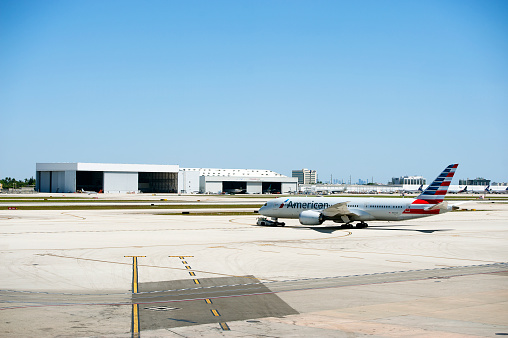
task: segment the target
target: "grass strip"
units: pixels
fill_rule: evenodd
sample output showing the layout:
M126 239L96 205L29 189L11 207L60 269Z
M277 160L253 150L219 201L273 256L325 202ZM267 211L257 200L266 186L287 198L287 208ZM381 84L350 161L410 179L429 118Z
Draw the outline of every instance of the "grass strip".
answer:
M230 212L224 211L226 212L217 211L219 212L197 212L182 214L181 212L179 213L159 213L156 215L169 215L188 216L259 216L259 214L255 212L236 212L232 211Z
M182 203L182 200L163 200L165 201L157 200L124 200L118 199L120 200L98 199L46 199L42 200L38 199L39 200L25 199L14 199L0 198L0 203L5 202L33 203L94 203ZM200 203L199 201L191 202L194 203Z
M145 210L150 209L154 210L177 209L239 209L243 208L254 209L259 209L263 204L256 205L248 204L238 205L240 204L229 204L213 205L209 204L205 205L181 205L76 205L56 206L52 205L34 206L25 206L27 205L14 206L18 210L117 210ZM0 210L7 210L13 206L0 206Z

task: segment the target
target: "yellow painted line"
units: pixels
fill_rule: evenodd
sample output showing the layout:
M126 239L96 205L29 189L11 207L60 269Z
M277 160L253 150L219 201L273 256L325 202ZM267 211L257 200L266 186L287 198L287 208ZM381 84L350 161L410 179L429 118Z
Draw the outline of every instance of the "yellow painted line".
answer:
M187 261L182 261L182 264L188 264Z
M220 325L222 329L223 330L227 331L230 330L229 326L226 324L228 323L222 322L221 321Z
M185 266L186 269L191 269L191 267L189 266Z
M213 310L210 310L214 316L218 316L216 317L220 316L219 312L215 309L211 309Z
M138 273L137 258L140 257L147 257L145 256L123 256L126 257L132 257L133 259L133 279L132 281L133 293L138 293Z
M137 257L134 257L133 260L134 260L133 267L133 293L138 293L138 276L137 261Z
M190 276L195 276L195 273L191 271L189 272Z
M212 303L211 299L205 299L205 302L208 304L212 304Z
M186 257L195 257L193 256L167 256L170 257L177 257L181 259L184 259Z
M132 319L132 330L133 336L139 336L140 329L139 314L139 305L137 304L133 304L132 313L133 318Z
M195 284L200 284L200 281L197 279L195 279L193 280Z
M137 304L132 304L132 327L131 329L133 338L134 337L139 337L140 328L139 311L139 305ZM137 258L140 257L147 257L145 256L123 256L126 257L132 257L133 259L133 272L132 289L132 293L138 293L138 273Z

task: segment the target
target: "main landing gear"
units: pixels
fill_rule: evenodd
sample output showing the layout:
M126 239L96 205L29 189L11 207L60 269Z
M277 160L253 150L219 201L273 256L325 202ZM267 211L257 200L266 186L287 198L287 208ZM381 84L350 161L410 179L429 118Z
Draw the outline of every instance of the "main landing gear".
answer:
M362 221L362 222L356 224L356 228L367 228L368 226L368 224Z
M357 223L355 227L359 229L363 228L367 228L368 226L368 224L362 221L363 222ZM352 229L353 227L354 226L350 223L346 223L341 225L341 228L346 229Z

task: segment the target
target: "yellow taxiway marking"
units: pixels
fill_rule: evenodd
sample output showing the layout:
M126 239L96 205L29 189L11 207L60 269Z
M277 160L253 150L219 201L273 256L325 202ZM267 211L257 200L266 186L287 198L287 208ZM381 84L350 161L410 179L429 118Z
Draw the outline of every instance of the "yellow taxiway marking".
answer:
M195 284L200 284L200 281L197 279L195 279L193 280Z
M213 315L217 317L221 315L220 314L216 309L212 309L209 311L211 311Z
M187 269L191 269L191 267L187 265L187 266L184 267Z
M133 259L133 283L132 281L133 289L133 293L138 293L138 271L137 258L140 257L147 257L145 256L123 256L126 257L132 257Z
M186 257L195 257L193 256L167 256L170 257L177 257L181 259L184 259Z
M226 331L230 330L229 326L226 324L228 323L222 322L221 321L220 325L223 330Z
M137 304L132 304L132 329L131 329L133 337L138 337L139 335L140 330L139 311L139 305ZM132 289L132 293L138 293L138 275L137 258L140 257L147 257L145 256L123 256L126 257L132 257L133 259L133 272Z
M212 303L211 299L205 299L205 302L208 304L212 304Z
M189 273L190 276L195 276L195 273L191 271Z
M140 331L139 312L139 305L137 304L133 304L133 308L132 317L133 315L132 322L132 330L133 336L138 336Z
M182 261L182 264L188 264L187 261Z

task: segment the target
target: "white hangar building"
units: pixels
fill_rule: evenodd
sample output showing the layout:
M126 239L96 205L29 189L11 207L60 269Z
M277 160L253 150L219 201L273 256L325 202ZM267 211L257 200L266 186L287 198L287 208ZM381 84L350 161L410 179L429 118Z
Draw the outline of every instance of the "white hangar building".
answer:
M36 163L36 191L43 192L63 192L67 193L79 191L91 191L109 193L124 193L133 192L156 193L170 193L177 192L178 188L178 179L179 165L118 164L94 163Z
M177 165L125 164L91 163L36 163L36 191L53 193L54 192L70 193L80 191L89 191L109 193L202 193L256 193L285 193L297 191L298 179L289 177L267 170L233 169L181 168Z
M196 192L203 193L245 193L250 194L273 193L283 193L296 192L298 188L298 178L288 177L269 170L247 169L224 169L202 168L181 168L179 177L183 182L179 185L184 193L192 193Z

